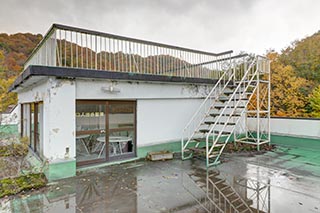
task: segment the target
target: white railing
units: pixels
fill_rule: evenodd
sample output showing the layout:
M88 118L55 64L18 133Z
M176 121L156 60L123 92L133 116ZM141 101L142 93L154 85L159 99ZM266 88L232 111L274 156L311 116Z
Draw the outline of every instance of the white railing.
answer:
M236 70L239 63L244 65L247 55L248 54L240 55L231 58L231 60L225 61L223 66L225 70L217 82L211 90L207 96L198 108L184 128L182 132L181 147L182 154L182 158L185 160L184 151L187 147L193 138L197 130L201 125L208 114L209 114L210 110L220 96L229 84L233 82L236 78Z
M33 51L25 64L25 69L30 65L56 66L62 67L101 70L145 74L160 75L196 78L217 79L222 75L223 68L221 61L231 57L232 51L228 51L220 53L213 53L169 45L126 37L66 26L54 24L43 39Z

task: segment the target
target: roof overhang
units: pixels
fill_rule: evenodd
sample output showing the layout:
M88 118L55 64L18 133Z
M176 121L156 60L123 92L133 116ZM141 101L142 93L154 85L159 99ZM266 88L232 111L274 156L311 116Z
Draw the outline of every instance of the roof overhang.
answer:
M209 79L197 78L181 77L173 76L155 75L135 73L120 72L110 71L104 71L88 69L57 67L41 66L31 65L21 73L10 87L9 92L15 91L23 84L27 84L34 83L40 80L44 77L50 77L69 78L73 79L77 78L100 79L120 80L135 81L159 82L174 83L204 84L210 84L214 85L217 81L217 79Z

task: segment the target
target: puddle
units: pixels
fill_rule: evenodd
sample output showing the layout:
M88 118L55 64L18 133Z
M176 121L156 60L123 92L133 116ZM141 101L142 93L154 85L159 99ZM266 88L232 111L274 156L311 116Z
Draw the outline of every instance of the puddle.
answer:
M320 180L312 179L284 170L250 163L256 157L251 157L249 162L244 156L241 161L237 158L231 159L208 172L204 168L204 162L195 160L182 161L178 159L164 162L144 162L132 163L96 169L92 171L82 172L76 177L63 180L53 183L43 190L31 192L8 199L0 199L0 212L106 212L212 212L219 209L223 211L228 208L234 211L239 210L246 212L293 212L320 212Z

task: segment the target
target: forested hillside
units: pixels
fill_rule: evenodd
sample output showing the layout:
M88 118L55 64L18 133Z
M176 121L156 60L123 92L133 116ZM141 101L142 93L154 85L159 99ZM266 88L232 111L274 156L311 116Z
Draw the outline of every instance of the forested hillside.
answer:
M311 36L294 42L280 53L270 51L267 55L272 61L271 65L272 77L272 88L271 93L272 115L275 116L298 117L320 117L320 31Z
M299 117L320 117L320 31L312 36L296 41L279 53L272 51L267 52L267 57L272 60L271 69L272 88L271 93L272 116ZM14 35L0 34L0 112L5 110L10 105L16 103L16 95L13 93L8 94L7 90L10 85L23 69L23 64L32 50L42 38L41 34L35 35L28 33L25 34L19 33Z
M28 33L22 34L24 33L18 33L12 35L4 34L0 34L0 112L6 110L7 107L12 104L16 104L16 94L12 93L8 94L7 92L8 88L14 80L19 74L23 70L23 65L28 56L32 50L42 38L41 34L36 35Z

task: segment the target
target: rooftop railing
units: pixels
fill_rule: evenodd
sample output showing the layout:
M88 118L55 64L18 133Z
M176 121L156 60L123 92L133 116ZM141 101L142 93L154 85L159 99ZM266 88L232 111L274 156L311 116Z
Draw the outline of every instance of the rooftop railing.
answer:
M33 51L25 64L25 68L31 65L55 66L60 67L90 69L106 71L112 71L134 73L185 77L202 78L219 78L225 69L224 64L231 60L232 51L228 51L220 53L213 53L158 43L115 35L61 25L54 24L47 33L43 39Z

